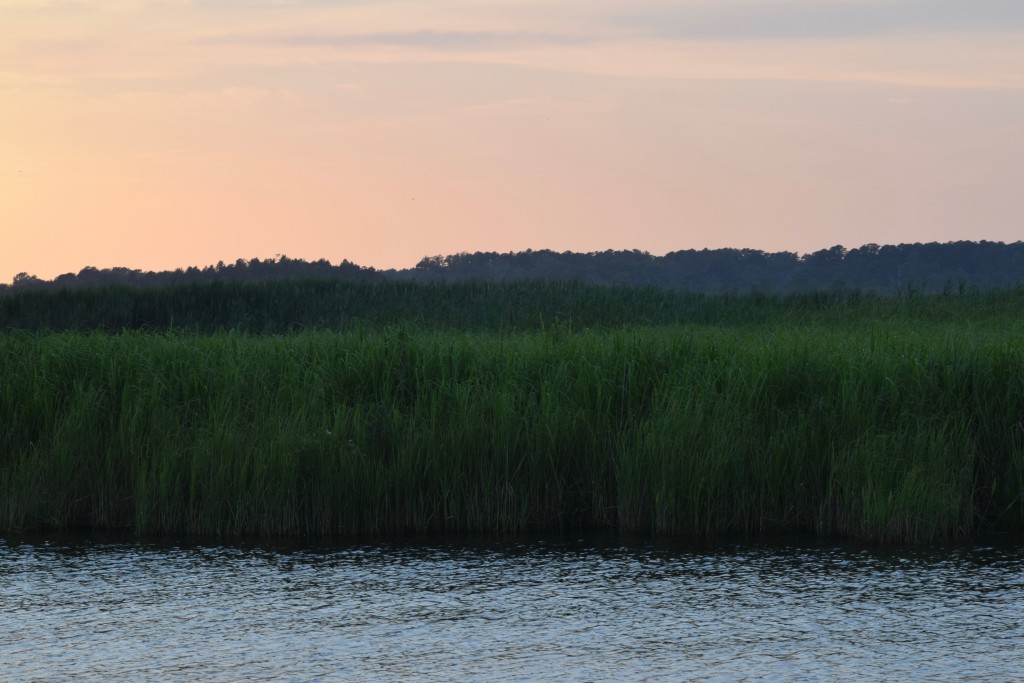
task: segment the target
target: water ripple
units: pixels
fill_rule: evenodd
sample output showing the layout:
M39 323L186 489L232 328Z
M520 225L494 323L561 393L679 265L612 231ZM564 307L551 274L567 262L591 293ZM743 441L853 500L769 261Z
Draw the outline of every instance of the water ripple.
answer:
M643 680L922 680L1015 679L1024 668L1024 548L990 547L885 550L853 546L740 544L699 548L593 540L576 542L398 543L295 547L178 545L10 538L0 541L0 654L5 680L241 680L594 681Z

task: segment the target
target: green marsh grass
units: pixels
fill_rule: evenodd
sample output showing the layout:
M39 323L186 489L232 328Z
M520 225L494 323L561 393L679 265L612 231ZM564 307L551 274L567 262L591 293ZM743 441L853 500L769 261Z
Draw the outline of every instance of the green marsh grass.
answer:
M240 333L7 333L0 336L0 529L131 529L139 533L252 534L353 534L480 531L504 533L541 529L610 529L633 533L705 535L791 531L899 541L962 537L987 529L1019 533L1024 527L1024 350L1018 326L852 320L844 324L632 327L608 330L575 330L563 323L515 333L436 330L408 325L257 336Z
M532 281L503 283L481 282L452 283L309 281L271 281L260 283L216 283L158 288L112 287L0 293L0 330L43 331L137 330L151 331L178 330L198 332L242 331L257 334L309 330L346 331L360 325L378 328L401 324L440 329L510 331L541 329L556 323L578 329L654 325L707 325L720 326L842 324L851 319L863 321L990 323L1024 311L1024 288L943 294L887 296L854 290L777 295L767 294L710 294L643 287L609 287L571 282Z

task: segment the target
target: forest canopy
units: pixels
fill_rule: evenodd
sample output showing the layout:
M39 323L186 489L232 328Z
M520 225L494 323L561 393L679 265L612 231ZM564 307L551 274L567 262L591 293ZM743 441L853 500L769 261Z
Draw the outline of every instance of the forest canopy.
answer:
M96 287L118 285L147 287L216 282L256 282L287 279L360 281L413 280L424 282L551 280L570 280L593 284L648 286L706 292L748 292L783 293L822 290L860 289L885 294L913 291L934 292L951 289L1008 287L1019 285L1024 279L1024 242L963 241L948 243L922 243L891 245L868 244L850 250L840 245L805 254L731 248L674 251L658 257L639 249L580 253L543 250L501 253L481 252L425 257L410 269L380 270L343 260L336 265L325 259L310 262L285 256L265 259L241 259L228 263L156 272L121 267L105 269L90 267L46 281L24 272L16 275L10 285L0 284L0 292L16 290Z

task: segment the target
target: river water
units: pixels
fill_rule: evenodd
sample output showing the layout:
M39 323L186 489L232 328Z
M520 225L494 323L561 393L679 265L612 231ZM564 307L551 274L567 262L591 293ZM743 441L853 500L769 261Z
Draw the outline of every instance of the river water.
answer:
M268 545L224 545L89 538L0 537L0 679L12 681L198 681L405 681L946 680L1024 680L1024 547L1004 544L896 549L799 541L689 545L599 538Z

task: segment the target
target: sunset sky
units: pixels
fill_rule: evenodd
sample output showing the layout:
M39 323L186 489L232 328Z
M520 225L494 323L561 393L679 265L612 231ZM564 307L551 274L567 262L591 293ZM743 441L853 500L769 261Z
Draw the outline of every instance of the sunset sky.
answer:
M1024 0L673 0L0 0L0 283L23 271L47 278L88 266L153 270L279 255L407 268L424 256L464 251L644 249L656 254L679 249L728 246L806 252L837 244L1024 239Z

